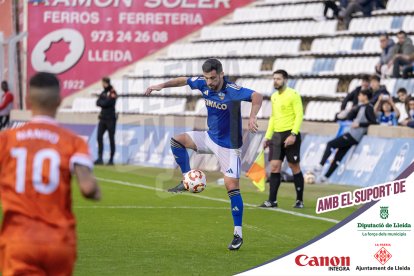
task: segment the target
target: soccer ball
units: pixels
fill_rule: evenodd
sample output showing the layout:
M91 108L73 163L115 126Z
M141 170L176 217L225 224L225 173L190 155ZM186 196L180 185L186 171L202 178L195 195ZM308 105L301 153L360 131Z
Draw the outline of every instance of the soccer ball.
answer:
M316 177L315 176L312 172L306 172L304 176L304 180L305 184L315 184Z
M184 177L183 184L185 188L189 191L193 193L199 193L203 191L206 187L206 177L204 173L200 170L191 170L185 174Z

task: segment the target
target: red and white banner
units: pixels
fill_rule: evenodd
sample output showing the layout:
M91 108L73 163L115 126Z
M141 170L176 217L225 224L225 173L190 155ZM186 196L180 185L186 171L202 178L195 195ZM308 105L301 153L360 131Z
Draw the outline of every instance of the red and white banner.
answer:
M13 24L12 13L12 0L0 0L0 30L3 34L5 39L9 37L12 33L13 29L12 28Z
M146 56L231 12L236 8L251 2L252 0L146 0L141 1L131 0L51 0L47 1L33 1L28 4L28 77L36 71L46 71L58 74L62 82L63 96L67 96L91 84L125 66L141 59Z

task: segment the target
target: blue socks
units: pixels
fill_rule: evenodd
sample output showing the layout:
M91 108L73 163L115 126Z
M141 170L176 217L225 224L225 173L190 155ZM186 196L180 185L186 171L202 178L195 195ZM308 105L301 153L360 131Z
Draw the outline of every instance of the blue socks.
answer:
M186 149L183 145L173 138L171 138L170 142L171 146L171 150L178 165L179 165L182 172L184 174L191 170L190 166L189 157L188 153Z
M242 237L241 228L242 224L243 210L243 202L241 194L239 189L233 189L235 190L228 191L228 193L231 203L231 210L233 218L235 229L235 233L233 234L237 234L241 237Z

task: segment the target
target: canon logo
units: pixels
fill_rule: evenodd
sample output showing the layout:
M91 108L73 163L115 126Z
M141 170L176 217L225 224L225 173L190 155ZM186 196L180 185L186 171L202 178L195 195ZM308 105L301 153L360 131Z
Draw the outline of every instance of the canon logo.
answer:
M299 266L350 266L350 257L335 257L337 256L331 257L310 257L306 255L302 254L295 257L295 263Z

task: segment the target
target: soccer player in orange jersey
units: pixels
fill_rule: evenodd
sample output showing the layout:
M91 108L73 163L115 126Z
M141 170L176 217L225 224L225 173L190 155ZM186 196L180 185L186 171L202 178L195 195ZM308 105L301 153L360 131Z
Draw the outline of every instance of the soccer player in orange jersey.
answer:
M31 121L21 127L5 131L0 133L0 188L3 216L3 221L0 236L0 270L3 276L16 275L72 275L74 265L76 258L76 244L75 219L71 209L71 175L76 174L81 192L86 198L97 200L101 197L100 190L92 172L93 164L87 145L80 137L58 125L54 118L58 107L61 101L59 80L51 73L38 73L31 78L29 92L27 100L31 107L33 117Z

